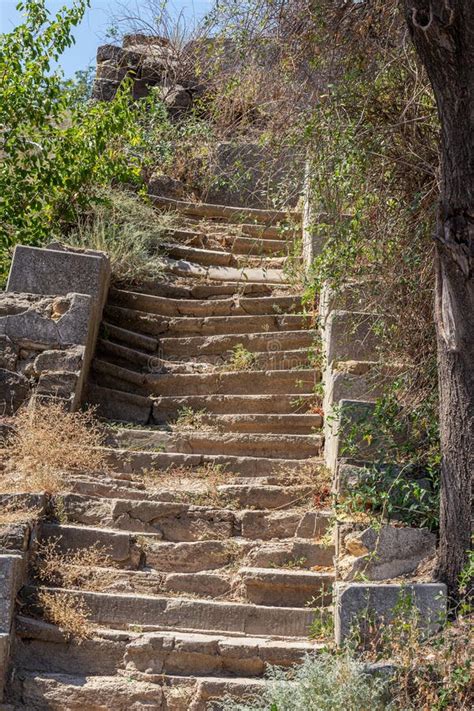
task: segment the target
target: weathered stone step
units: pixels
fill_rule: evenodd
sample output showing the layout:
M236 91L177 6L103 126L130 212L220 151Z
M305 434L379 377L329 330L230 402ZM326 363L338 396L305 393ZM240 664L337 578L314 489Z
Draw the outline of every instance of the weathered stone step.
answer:
M167 233L180 244L184 243L190 246L203 249L208 248L210 243L214 245L218 243L226 252L230 252L234 255L246 255L251 256L274 255L284 256L288 252L290 243L286 238L281 239L279 234L265 237L252 236L248 235L223 233L210 235L209 233L186 229L174 229Z
M304 608L265 606L251 604L208 600L190 599L182 597L150 596L131 594L117 594L70 590L71 600L82 598L90 613L90 620L99 625L121 629L128 629L132 626L140 625L163 629L219 632L261 636L271 635L277 638L307 637L314 617L314 611ZM44 587L43 589L53 594L62 593L61 589ZM35 592L33 588L26 588L25 593L30 596Z
M123 482L118 482L112 478L82 475L71 478L70 487L73 492L85 495L97 496L139 498L153 498L158 501L177 502L185 502L204 505L214 505L219 508L235 507L240 508L274 509L311 503L313 489L312 485L299 485L294 482L290 484L282 478L281 485L272 480L268 482L257 476L247 482L247 471L242 480L211 487L198 481L192 487L190 479L188 491L181 489L170 483L167 487L165 480L148 494L138 487L128 486ZM120 463L121 468L130 467L130 461L124 463L124 456ZM143 470L145 460L142 455L139 460ZM270 459L266 461L280 463L280 459ZM285 460L289 462L302 462L307 460ZM226 459L230 459L229 455L225 455ZM187 464L189 466L189 454ZM221 457L215 457L216 461Z
M257 604L276 605L304 606L314 600L314 606L328 606L332 600L332 585L334 581L334 574L330 572L316 572L305 570L245 567L240 569L239 572L245 592L245 598L250 602Z
M105 317L107 321L125 329L160 337L182 337L187 334L204 336L211 335L234 333L242 334L249 333L292 331L310 326L310 318L301 315L293 314L244 315L197 317L169 317L108 304L105 309Z
M46 702L48 711L88 711L93 709L103 711L133 711L145 708L149 711L197 711L208 711L210 700L227 696L239 698L259 691L265 684L265 680L233 677L173 676L169 675L163 676L159 683L131 682L129 678L120 676L76 675L70 673L70 668L66 667L69 673L61 674L27 672L18 680L19 692L23 705L8 710L38 711L44 709ZM66 698L69 705L67 709L63 706Z
M309 370L242 371L187 374L143 373L119 366L96 357L92 364L92 371L101 385L143 395L187 395L229 394L244 395L249 392L256 394L280 394L297 396L301 393L306 393L314 388L320 378L320 372Z
M240 345L251 352L277 352L311 347L314 343L317 336L317 330L309 330L284 331L250 334L217 335L204 337L168 338L160 338L160 354L165 358L208 355L229 355L233 348Z
M125 422L132 422L145 425L150 423L152 419L153 401L151 398L144 396L119 390L102 387L92 382L88 382L85 400L87 404L95 407L97 415L111 420Z
M63 552L82 550L97 546L106 553L102 567L109 567L111 563L130 570L153 571L160 573L194 573L220 570L236 564L255 566L259 568L279 568L286 567L306 569L316 566L332 566L334 551L332 546L314 542L310 539L290 538L270 541L253 540L234 535L232 518L225 519L221 513L220 530L231 535L227 538L175 541L162 540L159 530L135 532L88 525L42 523L38 530L38 541L54 541ZM207 526L207 534L219 535L219 526ZM172 521L167 530L172 531Z
M231 369L233 354L229 353L227 358L222 356L202 356L198 358L188 358L184 361L180 360L167 360L160 358L158 354L153 355L110 340L98 339L97 354L110 362L140 371L184 373L201 372L226 369ZM252 369L259 370L282 370L310 368L308 351L304 349L294 349L296 350L273 352L257 352L252 355Z
M237 295L222 299L187 299L169 298L119 289L112 288L109 293L108 303L113 305L166 316L207 317L212 316L257 315L297 312L301 312L301 298L297 296L266 296L259 298L248 297Z
M264 269L283 269L287 257L281 256L269 256L265 253L259 255L257 252L253 254L249 253L245 254L240 257L229 251L223 251L212 249L208 249L188 245L169 243L162 244L167 256L175 260L184 260L188 262L206 267L229 267L238 269L247 268L260 267Z
M158 346L158 340L139 332L122 328L114 324L104 321L101 326L102 336L104 340L112 339L120 343L123 343L134 348L137 348L150 353L156 353Z
M301 471L301 469L318 471L322 465L322 461L319 457L304 460L298 459L254 457L222 454L212 455L141 451L112 448L105 449L107 465L117 472L136 473L142 473L148 470L153 471L169 472L173 467L184 468L199 467L203 465L209 465L222 468L225 473L251 478L269 475Z
M298 435L310 434L317 430L321 429L323 421L322 415L318 414L287 414L283 415L269 414L229 415L212 416L206 415L203 416L203 424L214 424L219 430L224 432L257 433L287 434Z
M234 394L241 395L250 392L254 394L299 394L311 391L320 379L320 374L316 371L290 371L279 370L275 371L256 371L226 372L214 374L147 375L144 386L158 395L183 395Z
M318 405L318 398L312 393L304 393L297 396L280 394L276 395L214 395L192 396L159 396L154 399L153 420L159 424L167 422L169 418L175 417L182 408L189 408L195 411L201 411L218 415L226 415L233 416L237 413L242 416L249 414L261 415L266 414L279 414L304 413L310 408ZM109 397L106 391L103 396L105 398Z
M249 283L239 283L236 293L236 284L232 282L217 282L211 283L190 281L186 282L145 279L133 285L133 290L139 293L171 299L202 300L211 300L233 297L237 292L240 297L251 298L267 297L280 290L267 284Z
M322 438L318 435L304 435L260 433L226 433L203 432L192 430L186 430L170 433L154 429L143 430L126 428L122 429L113 428L109 430L106 443L109 446L145 450L150 449L155 451L159 449L169 452L182 452L188 454L218 454L225 453L230 455L261 456L271 458L280 458L284 455L292 459L303 459L316 456L320 453L322 446Z
M241 535L249 540L291 538L295 536L300 539L321 537L327 532L331 519L330 512L287 510L276 512L249 510L239 511L206 506L197 506L186 503L177 503L148 500L91 497L74 494L64 494L61 500L68 523L99 527L105 527L132 533L156 533L162 541L178 542L195 541L214 538L222 540Z
M267 269L254 267L244 268L239 268L220 266L202 266L190 261L182 259L177 260L167 257L162 257L160 261L168 272L180 277L223 282L234 282L238 284L242 282L253 283L259 283L279 286L286 284L287 280L286 276L282 269Z
M268 226L252 223L245 223L240 225L241 233L244 235L261 239L286 240L292 240L301 236L302 230L302 226L293 227L289 225L273 226Z
M289 219L296 221L301 219L301 213L294 210L277 210L235 207L224 205L219 205L207 203L196 203L168 198L160 196L151 195L150 197L154 205L158 208L166 210L173 210L185 215L202 218L225 220L232 223L241 223L253 222L269 226L282 223L287 223Z

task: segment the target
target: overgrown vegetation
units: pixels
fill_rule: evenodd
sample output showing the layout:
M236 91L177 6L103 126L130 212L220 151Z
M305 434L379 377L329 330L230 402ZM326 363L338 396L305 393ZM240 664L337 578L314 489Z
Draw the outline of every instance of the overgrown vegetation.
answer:
M52 401L48 403L37 402L19 410L13 419L13 431L2 449L2 455L5 465L0 484L0 490L4 492L45 492L51 494L60 492L65 486L68 473L105 469L105 461L103 452L100 448L103 442L103 433L92 411L80 412L68 412L61 403Z

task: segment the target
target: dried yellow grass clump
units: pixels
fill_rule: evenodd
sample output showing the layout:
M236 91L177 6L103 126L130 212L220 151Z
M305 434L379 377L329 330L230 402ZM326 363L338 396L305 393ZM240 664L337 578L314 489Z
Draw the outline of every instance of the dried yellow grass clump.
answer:
M67 592L52 592L45 590L38 592L38 601L42 609L44 619L49 622L56 625L67 635L79 641L91 637L93 633L93 629L88 619L90 613L83 599Z
M82 412L67 412L62 404L55 402L45 403L35 402L34 404L20 410L14 418L14 432L3 446L2 457L5 463L0 484L0 491L39 492L56 493L64 489L68 473L83 471L94 471L105 467L104 453L99 449L103 442L103 433L92 411Z
M111 569L114 563L104 547L96 545L84 549L61 551L57 540L51 540L38 544L33 563L34 574L40 582L49 586L66 588L70 589L77 588L90 591L101 592L107 589L113 583L115 576L115 571Z

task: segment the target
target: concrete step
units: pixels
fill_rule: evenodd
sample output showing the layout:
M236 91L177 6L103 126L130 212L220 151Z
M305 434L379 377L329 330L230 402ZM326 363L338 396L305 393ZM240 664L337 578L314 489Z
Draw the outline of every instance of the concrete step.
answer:
M255 315L294 313L301 312L301 298L297 296L266 296L258 298L235 295L222 299L204 299L170 298L113 288L109 291L108 304L164 316L208 317L214 316Z
M175 676L165 675L155 683L135 681L131 683L130 678L114 675L109 676L93 675L38 673L24 673L18 682L19 695L26 705L16 706L10 710L38 711L46 708L50 711L119 711L137 711L142 707L152 711L208 711L210 700L227 696L243 698L262 689L265 683L264 679L232 677ZM66 698L68 706L64 706Z
M239 536L252 540L263 540L287 538L319 538L327 533L331 520L330 512L291 510L284 510L277 512L249 510L239 511L206 506L198 506L187 503L177 503L148 500L91 497L74 494L66 494L61 497L67 523L96 527L105 527L137 534L150 533L158 535L162 541L179 542L187 542L213 538L223 540Z
M82 599L90 612L90 622L103 626L126 630L138 625L162 629L217 632L255 636L271 636L276 638L307 637L315 615L313 611L306 608L265 606L243 603L227 602L180 597L152 596L68 590L73 605L75 599ZM41 589L53 594L61 594L62 589L43 587ZM34 596L36 592L35 588L27 587L24 594L28 597Z
M282 331L261 333L185 337L179 338L160 338L160 353L163 358L211 355L221 355L228 357L233 348L240 345L250 352L277 352L312 347L318 334L317 330Z
M170 433L154 429L111 428L108 432L106 444L113 447L131 449L174 452L181 452L187 454L218 454L225 453L231 455L256 456L272 458L281 458L283 454L292 459L303 459L316 456L320 453L322 446L322 438L318 435L305 435L258 433L219 433L194 430L180 430Z
M241 334L250 333L290 331L307 328L311 325L309 317L295 314L290 315L284 314L215 316L203 317L171 317L163 316L112 305L107 305L105 309L105 317L107 322L128 330L159 337L182 337L188 334L202 336L235 333Z
M158 208L164 210L172 210L188 216L203 218L224 220L230 223L244 224L249 223L256 223L268 226L288 223L288 220L296 221L301 220L301 213L294 210L270 210L264 209L236 207L204 203L195 203L187 201L177 200L160 196L151 195L150 197L154 205Z
M254 267L244 268L239 268L220 266L203 266L187 260L181 259L174 259L167 257L162 257L160 261L165 269L170 273L180 277L221 282L250 283L264 284L280 286L286 284L287 280L286 276L282 269L267 269Z

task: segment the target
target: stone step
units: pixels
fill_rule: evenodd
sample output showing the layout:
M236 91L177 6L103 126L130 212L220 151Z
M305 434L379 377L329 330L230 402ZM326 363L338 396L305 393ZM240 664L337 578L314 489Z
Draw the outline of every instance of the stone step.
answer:
M323 420L322 415L318 414L291 414L279 415L274 414L232 415L229 414L216 417L215 415L203 415L203 424L214 424L218 430L223 432L256 433L263 433L301 435L310 434L322 428Z
M195 468L205 466L217 467L227 474L235 474L241 477L247 477L251 478L292 472L309 471L318 472L324 464L320 458L298 459L256 457L221 454L212 455L141 451L113 448L104 448L107 466L116 472L133 473L137 474L149 471L165 472L169 473L174 468Z
M70 667L66 667L68 673L63 674L41 673L24 673L18 681L19 693L23 703L11 710L38 711L46 708L50 711L137 711L143 708L152 711L208 711L210 700L227 696L242 698L250 694L259 692L265 684L264 680L235 677L171 676L166 674L158 683L132 682L125 676L76 675L70 673ZM63 706L66 698L68 707Z
M85 404L95 407L97 416L106 418L109 420L125 422L131 422L144 425L149 424L152 420L153 400L148 397L115 389L102 387L89 381L85 395Z
M187 454L218 454L225 453L229 455L258 456L270 458L280 458L284 455L292 459L303 459L316 456L320 453L322 446L322 438L318 435L305 435L258 433L216 433L189 429L176 431L171 433L153 429L110 428L108 432L106 444L113 447L131 449L174 452L181 452Z
M149 195L155 207L160 209L177 211L183 215L202 218L225 220L230 223L244 224L249 223L256 223L268 226L287 223L289 219L294 221L301 220L301 213L294 210L276 210L252 208L235 207L224 205L220 205L205 203L196 203L159 196Z
M97 345L97 354L110 362L140 371L171 373L211 372L217 370L227 369L232 370L233 356L231 351L227 358L222 356L202 356L198 358L188 358L184 361L178 359L174 360L167 360L160 358L158 354L153 355L110 340L99 339ZM263 370L283 370L311 368L307 349L294 349L294 350L274 352L257 352L252 354L250 369Z
M101 336L103 340L113 339L113 340L131 347L136 348L149 353L156 353L158 346L158 340L142 333L132 330L125 329L106 321L104 321L101 326Z
M19 636L23 643L18 655L27 671L34 670L35 656L44 659L37 667L38 671L61 672L73 669L76 674L92 675L103 674L115 670L122 676L125 672L129 680L157 684L163 683L163 675L188 674L199 676L207 675L221 677L239 676L262 677L267 664L287 667L302 660L304 655L322 648L322 644L302 639L290 639L276 640L266 637L237 637L202 632L156 631L137 633L100 629L95 632L94 637L83 642L66 645L66 637L54 626L22 617L19 626ZM70 647L69 668L65 653L61 649L61 643L64 648ZM105 651L110 651L107 659L101 658Z
M183 260L206 267L229 267L237 269L259 267L266 269L283 269L286 260L286 256L268 256L268 253L258 254L258 252L238 256L232 252L193 246L187 244L169 243L165 243L161 245L165 251L166 255L174 260Z
M171 317L163 316L112 305L107 305L105 309L105 317L107 322L128 330L159 337L182 337L188 334L202 336L237 333L239 334L269 332L292 331L309 327L310 323L309 317L295 314L244 315L197 317Z
M254 299L271 296L281 290L267 284L249 283L240 283L236 290L236 284L232 282L217 282L169 281L164 278L159 281L155 279L144 279L132 285L134 292L171 299L202 300L214 301L213 300L229 298L236 296Z
M165 423L171 418L176 417L180 410L184 408L220 415L236 416L274 414L287 415L297 413L304 416L309 409L319 405L318 398L312 393L304 393L297 396L280 394L276 395L219 395L185 396L178 397L170 396L163 396L154 398L153 420L159 424ZM104 399L108 397L108 391L103 394Z
M82 599L90 613L89 620L98 625L127 630L138 625L161 629L219 632L255 636L271 636L276 638L307 637L315 615L312 610L298 607L280 607L221 601L193 599L193 598L93 592L81 590L68 590L72 606L75 600ZM52 594L62 594L62 589L43 587L41 589ZM36 594L35 588L25 587L25 594L28 598Z
M273 509L311 504L314 488L311 484L299 484L290 482L279 473L280 485L274 480L266 481L263 477L255 476L247 480L247 475L236 481L231 481L214 486L198 480L186 479L189 485L187 490L177 487L175 481L170 476L169 484L161 478L150 492L117 480L112 477L82 474L70 478L70 489L75 493L94 496L141 498L180 503L185 502L202 505L213 505L219 508L240 508ZM122 469L134 466L122 456L119 464ZM139 452L142 471L146 471L144 455ZM280 459L270 459L266 461L280 463ZM186 466L189 467L190 455L180 455L188 457ZM307 460L285 460L289 462L302 462ZM178 469L179 476L183 479L182 469ZM137 454L132 452L132 459ZM225 455L226 460L231 457ZM222 458L216 456L215 460Z
M251 352L277 352L312 347L318 334L316 330L309 330L283 331L259 333L188 337L178 338L160 338L160 353L163 358L211 355L223 355L228 357L229 353L237 346L241 346Z
M196 248L205 249L211 245L215 246L216 244L226 251L236 255L256 256L273 255L286 256L289 250L291 242L281 238L279 234L262 238L258 236L254 236L239 234L208 232L200 232L189 229L175 229L168 232L169 236L179 243Z
M280 226L266 226L261 224L249 223L239 225L242 235L262 239L285 240L292 240L301 236L302 232L302 226L294 227L283 224Z
M314 542L310 539L293 538L267 541L249 539L234 535L227 538L177 541L162 540L159 532L133 532L88 525L43 523L38 528L38 541L55 541L59 549L64 552L84 550L97 546L106 553L102 567L108 567L112 564L126 569L162 573L182 573L191 574L209 571L219 571L239 565L270 569L287 567L307 570L315 566L333 566L334 546ZM227 512L227 520L221 513L220 526L202 526L208 535L219 535L219 529L225 533L232 533L236 530L231 528L233 521L229 516L231 512ZM171 522L167 530L173 531Z
M239 371L227 372L166 374L144 373L119 366L96 357L92 364L92 371L98 383L104 386L144 395L166 396L222 394L244 395L249 392L256 394L279 394L297 396L313 389L320 379L320 373L312 370Z
M250 602L257 604L276 605L306 606L313 601L313 607L330 605L332 598L332 585L334 581L334 572L316 572L304 570L246 567L239 570L239 574L245 593L245 598Z
M253 267L245 268L239 268L220 266L203 266L187 260L181 259L174 259L167 257L162 257L160 261L165 269L170 273L179 277L222 282L249 283L266 284L280 286L287 283L287 279L283 269L269 269Z
M216 316L252 315L279 314L294 312L301 312L301 298L297 296L266 296L259 298L246 297L237 295L222 299L204 299L170 298L113 288L109 291L108 304L165 316L207 317Z
M198 506L186 503L177 503L148 500L91 497L74 494L64 494L61 499L66 519L69 524L78 524L96 527L106 527L132 533L155 533L162 541L179 542L187 542L213 538L222 540L240 536L252 540L264 540L296 537L300 539L309 538L318 538L326 534L331 522L331 512L291 510L283 510L278 512L249 510L239 511L206 506Z

